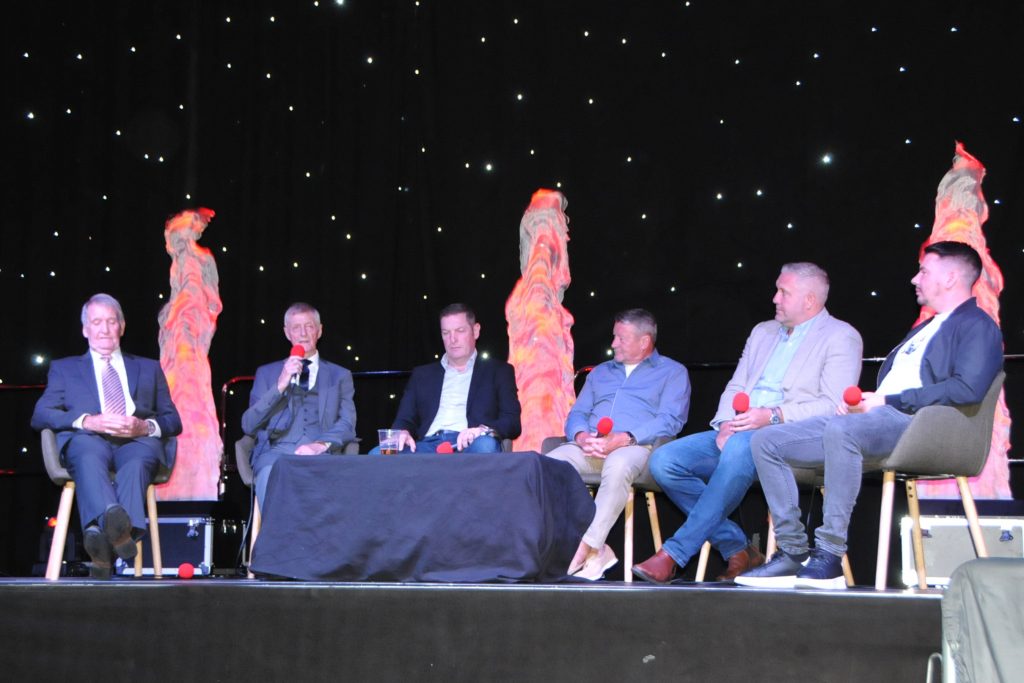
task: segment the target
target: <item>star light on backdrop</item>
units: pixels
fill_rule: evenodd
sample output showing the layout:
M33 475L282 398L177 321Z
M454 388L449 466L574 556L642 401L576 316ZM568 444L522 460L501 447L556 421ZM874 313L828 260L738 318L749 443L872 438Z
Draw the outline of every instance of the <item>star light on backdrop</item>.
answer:
M4 378L41 381L44 368L24 359L76 351L60 316L95 290L112 289L134 320L154 319L164 290L160 244L146 241L141 230L196 202L218 207L218 231L208 246L218 254L225 310L210 357L216 381L247 373L279 343L264 323L295 298L313 301L340 332L324 343L356 346L337 355L354 369L407 368L434 354L436 307L468 298L488 328L500 327L503 299L519 275L515 223L536 187L573 188L575 288L567 291L580 359L603 357L609 312L639 304L653 310L667 330L665 352L688 361L731 358L752 323L768 315L762 286L785 260L819 261L833 275L832 309L862 329L868 353L878 355L914 304L905 284L909 254L916 253L935 180L953 138L963 139L988 165L992 215L987 225L992 252L1021 258L1021 149L1020 96L1008 84L1024 29L1024 9L1012 2L918 12L881 1L806 9L735 8L690 2L609 7L580 3L383 2L277 2L226 12L207 3L144 5L124 11L113 33L106 13L68 6L47 13L15 8L3 78L9 107L7 205L33 208L9 214L0 251L0 280L11 297L26 303L32 317L26 337L5 337L6 357L22 359ZM1008 352L1018 348L1024 332L1019 283L1011 280L1002 296ZM156 344L136 323L133 344ZM734 312L724 319L708 301Z

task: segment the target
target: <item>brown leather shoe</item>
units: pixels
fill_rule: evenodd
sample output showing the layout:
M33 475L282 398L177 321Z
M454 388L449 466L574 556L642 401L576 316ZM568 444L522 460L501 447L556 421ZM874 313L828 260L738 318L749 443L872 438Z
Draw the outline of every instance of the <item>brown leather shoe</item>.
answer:
M632 571L634 575L646 581L653 583L662 585L671 582L675 576L678 567L673 559L663 550L659 550L656 554L639 564L633 566Z
M737 576L762 565L765 561L765 557L756 546L750 545L729 558L726 570L722 575L718 576L716 580L722 582L732 581Z

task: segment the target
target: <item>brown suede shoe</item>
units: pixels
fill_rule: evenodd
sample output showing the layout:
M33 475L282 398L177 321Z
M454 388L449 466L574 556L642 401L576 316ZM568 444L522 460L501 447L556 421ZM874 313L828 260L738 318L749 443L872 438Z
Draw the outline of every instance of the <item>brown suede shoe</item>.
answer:
M632 571L634 575L646 581L657 584L663 585L671 582L675 576L678 567L673 559L663 550L659 550L656 554L639 564L633 566Z
M718 576L716 580L722 582L732 581L737 576L764 564L765 558L758 548L750 544L748 547L740 551L729 558L726 570L722 575Z

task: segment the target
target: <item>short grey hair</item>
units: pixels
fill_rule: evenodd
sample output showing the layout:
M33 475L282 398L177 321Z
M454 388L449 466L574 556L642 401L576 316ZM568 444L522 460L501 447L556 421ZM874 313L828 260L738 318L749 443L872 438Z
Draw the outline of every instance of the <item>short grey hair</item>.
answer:
M647 334L651 336L652 345L656 342L657 334L657 324L655 316L650 312L645 309L638 308L624 310L618 313L614 319L616 323L624 323L632 325L642 334Z
M289 317L296 314L303 313L311 313L313 316L317 325L321 324L320 314L317 309L308 303L300 302L295 302L285 311L284 318L284 326L287 327Z
M790 273L805 281L822 306L824 306L828 296L830 285L829 277L825 270L812 262L797 262L784 264L781 269L781 273Z
M113 296L103 293L98 293L91 296L82 307L81 312L81 321L83 326L87 325L88 317L87 310L90 305L97 304L104 305L114 309L119 323L123 324L125 320L122 308L119 302Z

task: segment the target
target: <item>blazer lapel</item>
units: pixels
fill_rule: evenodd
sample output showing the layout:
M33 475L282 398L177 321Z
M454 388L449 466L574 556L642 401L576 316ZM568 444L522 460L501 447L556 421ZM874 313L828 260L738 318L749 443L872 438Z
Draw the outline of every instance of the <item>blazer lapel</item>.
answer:
M822 311L821 316L807 333L791 360L784 376L783 386L791 387L795 384L795 379L802 371L804 365L813 352L819 339L824 333L824 329L828 323L829 316L826 311Z
M318 399L318 414L322 424L325 418L325 409L327 401L327 394L335 385L333 374L333 368L321 358L316 383Z
M139 378L140 368L139 364L134 357L121 353L125 367L129 392L134 402L137 395L138 382Z

